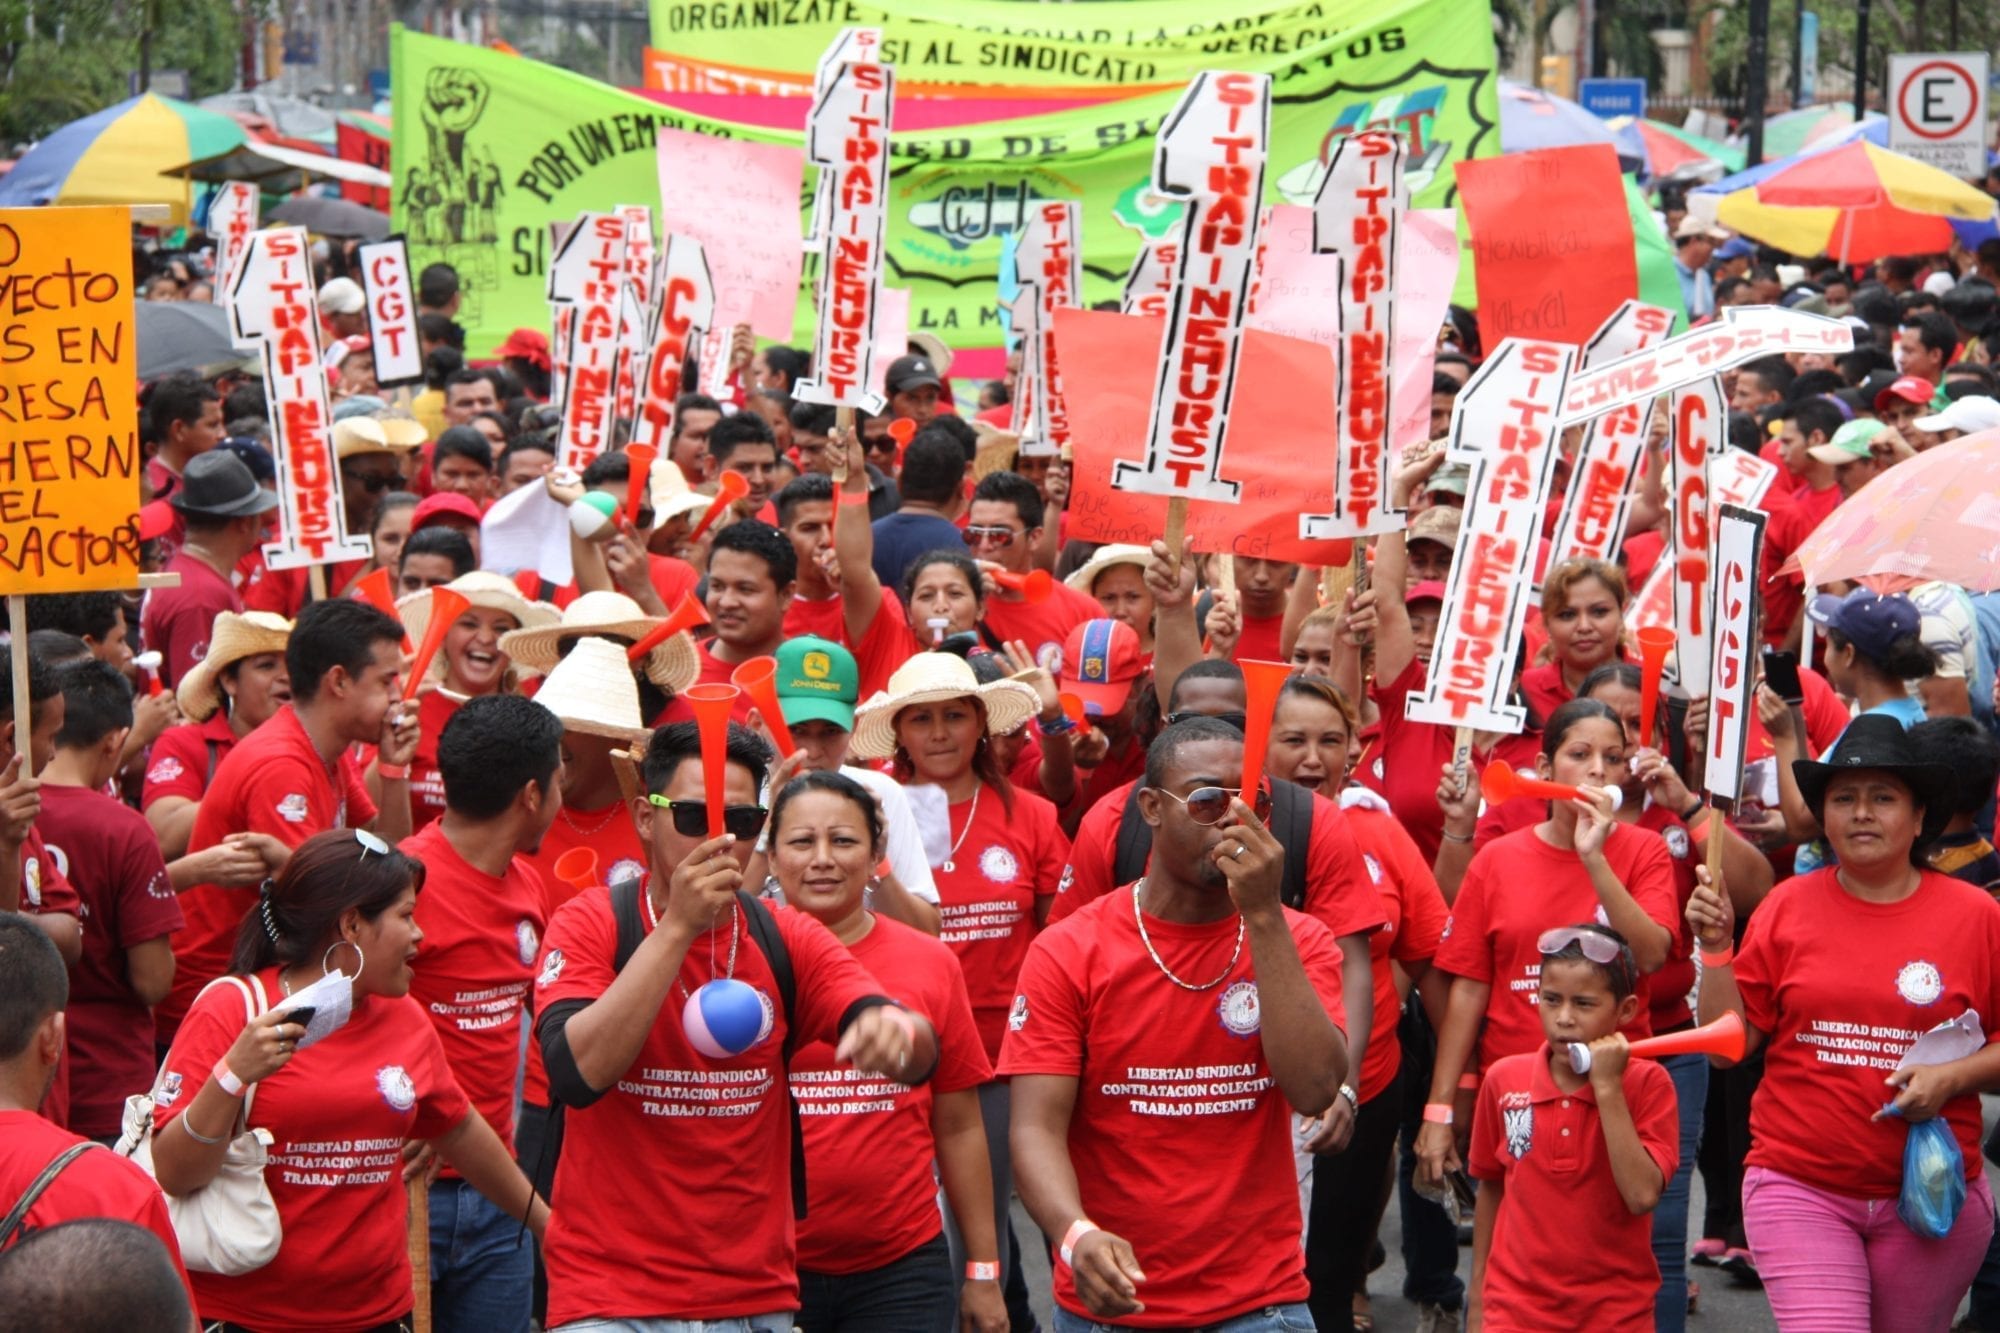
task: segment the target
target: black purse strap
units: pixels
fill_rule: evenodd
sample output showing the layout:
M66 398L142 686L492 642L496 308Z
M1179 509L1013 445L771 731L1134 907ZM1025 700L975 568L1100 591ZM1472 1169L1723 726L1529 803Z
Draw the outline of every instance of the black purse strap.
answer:
M37 1176L4 1219L0 1219L0 1250L4 1250L12 1241L16 1233L23 1224L30 1209L67 1166L86 1151L99 1145L86 1140L72 1145L56 1156Z

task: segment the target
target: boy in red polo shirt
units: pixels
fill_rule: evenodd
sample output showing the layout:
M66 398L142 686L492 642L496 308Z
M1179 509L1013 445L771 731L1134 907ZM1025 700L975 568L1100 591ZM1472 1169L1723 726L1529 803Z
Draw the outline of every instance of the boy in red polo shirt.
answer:
M1638 1016L1637 965L1623 937L1609 927L1589 924L1547 931L1541 938L1539 1011L1547 1044L1535 1052L1502 1058L1488 1070L1475 1103L1469 1170L1479 1182L1468 1326L1492 1333L1563 1326L1636 1332L1652 1330L1659 1274L1651 1246L1651 1213L1678 1164L1677 1109L1671 1077L1656 1061L1628 1062L1628 1045L1618 1031ZM1572 1042L1589 1047L1589 1074L1576 1073L1569 1056Z

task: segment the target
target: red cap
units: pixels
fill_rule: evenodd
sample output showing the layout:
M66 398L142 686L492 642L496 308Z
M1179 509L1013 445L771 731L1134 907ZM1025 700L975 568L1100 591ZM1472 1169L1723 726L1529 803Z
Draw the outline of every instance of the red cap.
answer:
M528 362L540 370L547 371L552 367L550 347L547 335L537 329L521 327L514 329L492 355L499 359L517 358Z
M1124 707L1135 680L1144 672L1146 664L1137 633L1120 621L1102 618L1089 620L1071 630L1066 639L1059 678L1061 690L1075 694L1085 703L1086 711L1100 715L1115 714Z
M477 505L466 496L451 492L435 492L421 501L413 512L411 532L420 530L429 524L447 517L457 517L467 520L476 527L480 523L481 512Z
M1922 406L1929 406L1935 394L1935 387L1932 382L1921 377L1905 375L1896 379L1876 395L1873 405L1876 411L1883 411L1888 400L1899 399Z
M1427 599L1442 602L1445 597L1445 583L1437 580L1424 580L1413 585L1407 590L1405 598L1406 605Z
M141 507L138 514L140 540L145 541L163 536L172 531L178 519L170 501L160 499L149 503Z

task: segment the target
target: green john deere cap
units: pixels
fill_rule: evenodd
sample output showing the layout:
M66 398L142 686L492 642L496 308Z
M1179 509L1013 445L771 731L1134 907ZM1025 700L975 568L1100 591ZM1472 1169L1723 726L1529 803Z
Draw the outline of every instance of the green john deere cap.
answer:
M775 688L788 726L810 720L826 721L852 732L859 693L859 673L855 657L846 647L816 635L788 639L776 652Z

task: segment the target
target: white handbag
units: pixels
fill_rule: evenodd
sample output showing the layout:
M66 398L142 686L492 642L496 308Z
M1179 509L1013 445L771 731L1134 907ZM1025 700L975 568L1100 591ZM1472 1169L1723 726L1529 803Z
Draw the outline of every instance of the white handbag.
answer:
M279 1215L264 1175L273 1138L267 1129L248 1127L256 1086L246 1088L241 1112L217 1175L205 1186L184 1196L164 1195L187 1269L226 1276L240 1275L264 1267L276 1257L283 1238ZM133 1160L150 1175L156 1175L153 1162L154 1114L160 1078L147 1093L128 1097L117 1152ZM261 981L253 975L247 981L233 976L219 979L201 992L222 984L234 985L244 995L246 1022L255 1020L269 1006Z

